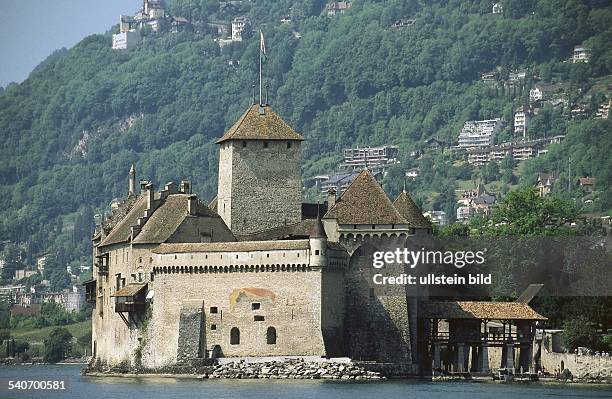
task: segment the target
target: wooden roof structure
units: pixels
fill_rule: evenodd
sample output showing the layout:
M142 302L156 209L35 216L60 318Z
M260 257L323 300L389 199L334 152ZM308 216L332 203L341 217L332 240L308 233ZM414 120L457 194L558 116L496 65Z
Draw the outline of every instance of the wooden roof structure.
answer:
M419 318L442 319L476 319L499 320L546 320L548 319L538 313L525 303L513 302L470 301L432 301L421 303L419 307Z

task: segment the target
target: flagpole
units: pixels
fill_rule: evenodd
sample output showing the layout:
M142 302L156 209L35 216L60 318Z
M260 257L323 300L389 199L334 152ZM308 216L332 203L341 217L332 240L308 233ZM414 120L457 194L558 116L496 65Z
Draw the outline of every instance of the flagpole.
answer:
M260 107L262 104L262 49L261 40L262 34L260 30L260 42L259 61L259 101Z

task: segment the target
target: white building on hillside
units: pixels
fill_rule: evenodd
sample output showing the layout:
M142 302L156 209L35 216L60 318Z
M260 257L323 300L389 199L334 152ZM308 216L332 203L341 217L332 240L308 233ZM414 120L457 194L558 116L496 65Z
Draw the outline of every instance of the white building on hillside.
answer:
M580 44L575 46L574 47L572 58L572 62L574 63L583 62L588 62L589 60L589 55L590 57L589 50L584 45Z
M115 34L113 34L112 39L112 49L118 50L123 49L127 49L135 47L141 40L141 36L139 30L131 30L133 31L122 32Z
M519 108L515 111L514 118L514 133L515 137L521 137L526 138L526 129L527 123L531 113L531 111L529 107L524 106Z
M232 22L231 31L232 29L232 41L242 41L242 35L245 30L249 24L249 21L247 17L242 16L240 17L236 17Z
M495 118L495 119L475 121L466 121L459 135L458 142L458 147L462 148L485 147L493 145L495 136L501 128L501 118Z
M537 86L536 87L530 90L530 101L533 102L541 101L543 98L543 91L541 87Z

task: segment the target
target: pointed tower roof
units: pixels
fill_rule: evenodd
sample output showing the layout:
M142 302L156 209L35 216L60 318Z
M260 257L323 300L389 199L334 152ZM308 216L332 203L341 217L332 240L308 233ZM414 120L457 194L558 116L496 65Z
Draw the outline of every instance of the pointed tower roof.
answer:
M484 184L481 183L483 182L479 182L477 186L476 191L478 196L483 195L485 192L486 194L486 189L484 185Z
M304 140L302 136L293 130L285 121L272 111L270 105L265 105L253 104L238 120L216 143L219 144L229 140Z
M336 203L326 214L324 218L329 219L337 219L339 224L403 224L407 223L391 202L381 186L375 179L369 170L363 170L349 186Z
M401 193L400 193L393 203L393 205L408 223L412 228L431 228L431 224L423 215L421 211L417 205L413 200L409 194L405 190Z
M325 232L324 227L321 220L319 216L317 216L317 218L310 233L310 238L322 238L326 240L327 236Z

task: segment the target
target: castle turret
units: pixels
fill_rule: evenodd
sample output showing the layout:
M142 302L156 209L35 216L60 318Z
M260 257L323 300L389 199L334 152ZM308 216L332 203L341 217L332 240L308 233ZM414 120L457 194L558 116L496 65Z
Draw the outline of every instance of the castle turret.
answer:
M301 178L300 165L302 136L297 133L266 105L253 104L241 117L217 142L220 146L218 193L217 211L234 234L247 234L301 222Z
M309 238L310 244L311 256L310 261L310 265L320 267L327 265L327 237L320 217L317 217Z
M132 164L129 173L128 193L128 196L135 196L136 192L135 187L135 169L134 164Z

